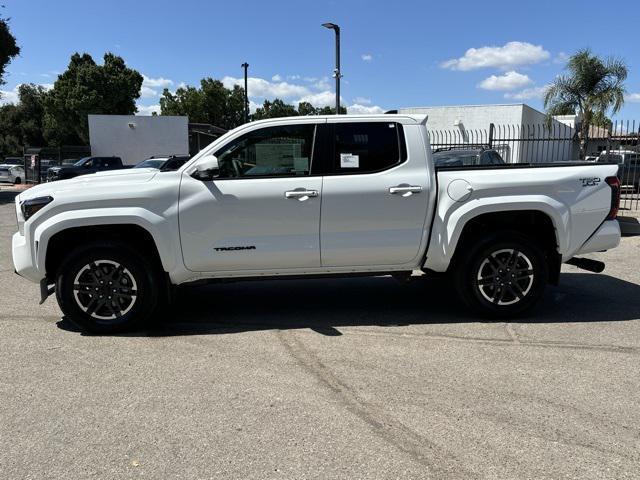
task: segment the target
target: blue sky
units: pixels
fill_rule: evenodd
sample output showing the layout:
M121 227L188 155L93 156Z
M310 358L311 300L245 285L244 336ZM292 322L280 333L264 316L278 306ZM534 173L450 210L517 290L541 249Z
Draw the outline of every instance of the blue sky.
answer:
M139 111L145 114L156 108L163 87L175 90L180 84L197 84L202 77L211 76L231 85L242 77L241 63L248 61L251 80L249 88L252 104L277 96L293 103L306 99L317 105L333 104L334 33L319 26L329 20L342 27L342 97L351 112L376 111L411 106L507 103L526 103L541 110L540 92L562 69L566 56L585 46L604 56L613 55L623 58L630 67L627 102L619 117L640 119L640 52L638 38L637 0L618 0L608 12L606 3L589 1L485 2L459 0L454 2L334 0L294 1L215 1L83 0L2 0L2 15L11 17L11 27L23 51L8 67L7 85L3 86L4 102L14 99L16 86L26 82L53 84L56 74L64 70L73 51L88 52L99 62L105 51L115 52L146 77Z

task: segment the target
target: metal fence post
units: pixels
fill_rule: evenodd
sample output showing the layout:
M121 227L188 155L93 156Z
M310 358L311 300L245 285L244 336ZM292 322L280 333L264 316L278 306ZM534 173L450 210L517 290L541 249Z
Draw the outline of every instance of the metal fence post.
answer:
M488 142L489 148L493 148L493 144L494 132L495 127L494 123L490 123L489 127L489 131Z

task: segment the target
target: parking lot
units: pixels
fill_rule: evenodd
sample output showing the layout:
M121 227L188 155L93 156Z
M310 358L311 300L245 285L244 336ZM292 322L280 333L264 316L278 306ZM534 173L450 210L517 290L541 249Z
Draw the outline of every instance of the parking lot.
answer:
M100 337L82 335L62 317L53 297L40 306L38 287L13 274L9 241L16 227L11 190L0 192L0 479L83 478L270 479L387 478L638 478L640 464L640 237L624 237L619 249L592 256L608 263L603 274L592 274L565 265L560 287L549 287L541 305L527 318L500 323L475 320L462 308L444 280L419 277L404 285L390 278L235 283L183 290L176 310L149 332L122 336Z

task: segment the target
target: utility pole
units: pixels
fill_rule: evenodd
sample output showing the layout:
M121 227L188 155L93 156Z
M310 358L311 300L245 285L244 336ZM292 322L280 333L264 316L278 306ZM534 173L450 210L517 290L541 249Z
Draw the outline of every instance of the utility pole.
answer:
M340 114L340 79L342 76L340 70L340 28L337 24L331 23L325 23L321 25L326 28L334 30L335 34L335 60L336 64L333 75L335 79L336 83L336 99L335 103L336 114Z
M248 88L248 70L249 64L245 62L241 66L244 70L244 121L246 124L249 120L249 111Z

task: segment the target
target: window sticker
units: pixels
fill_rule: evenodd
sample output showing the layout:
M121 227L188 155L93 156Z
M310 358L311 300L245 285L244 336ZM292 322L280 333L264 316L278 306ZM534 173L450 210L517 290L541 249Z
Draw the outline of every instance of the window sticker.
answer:
M354 155L350 153L340 153L340 168L359 168L359 155Z

